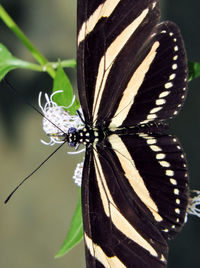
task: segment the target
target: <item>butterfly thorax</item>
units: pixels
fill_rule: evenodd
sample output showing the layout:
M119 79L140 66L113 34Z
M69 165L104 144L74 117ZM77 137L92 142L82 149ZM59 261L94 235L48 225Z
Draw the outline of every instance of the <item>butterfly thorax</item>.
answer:
M82 144L86 145L86 146L94 143L95 142L100 142L107 136L106 131L103 130L99 128L92 128L88 126L86 126L82 129L78 130L75 128L70 128L66 137L69 146L73 147L77 145L78 144Z

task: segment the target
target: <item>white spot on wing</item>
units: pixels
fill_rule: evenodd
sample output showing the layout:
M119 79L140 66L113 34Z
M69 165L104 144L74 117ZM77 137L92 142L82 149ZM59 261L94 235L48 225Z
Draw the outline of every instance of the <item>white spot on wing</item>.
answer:
M168 231L169 233L169 229L163 229L162 231L167 233Z
M177 68L177 64L173 64L172 67L173 70L176 70Z
M174 176L174 171L170 170L166 170L165 172L167 176Z
M156 113L162 109L164 107L155 107L157 108L153 108L150 112L150 114L152 114Z
M178 208L176 208L175 211L177 214L180 214L180 209Z
M156 101L156 105L162 105L166 103L166 100L164 99L159 99L157 100Z
M152 5L152 9L154 9L157 3L158 2L153 2Z
M152 144L156 144L156 139L147 139L147 144L152 145Z
M155 145L152 145L150 146L151 150L152 150L156 152L162 151L160 147Z
M163 153L159 153L157 154L156 155L156 159L159 160L163 159L167 156Z
M174 85L173 84L172 82L168 82L164 85L166 89L170 88Z
M170 167L170 163L166 161L159 161L160 165L163 167Z
M157 118L157 115L155 114L150 114L147 116L147 120L151 120Z
M177 195L179 195L179 189L175 188L174 190L174 194Z
M171 178L170 181L171 184L176 185L177 185L177 181L175 179Z
M162 91L164 92L160 93L159 98L163 98L169 95L170 93L170 91Z
M169 76L169 80L173 80L176 76L176 74L174 73Z
M175 46L174 49L174 51L178 51L178 46Z
M166 260L163 254L161 254L161 256L160 260L164 262L166 262Z

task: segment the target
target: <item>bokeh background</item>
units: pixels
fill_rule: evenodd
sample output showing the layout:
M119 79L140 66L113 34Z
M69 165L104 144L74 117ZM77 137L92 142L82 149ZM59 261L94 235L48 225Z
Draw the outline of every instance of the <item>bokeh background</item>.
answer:
M66 155L67 149L66 145L50 159L15 195L7 205L3 204L4 200L20 180L28 174L35 168L52 152L53 148L46 147L40 143L40 139L46 139L41 127L42 118L18 97L13 95L7 87L1 83L0 88L0 198L0 268L33 268L37 267L60 268L80 268L85 267L83 243L79 245L63 258L54 260L54 257L65 237L78 199L78 189L71 179L77 163L82 161L83 155L73 156ZM2 0L1 2L12 17L40 51L51 61L59 59L69 59L75 57L76 22L76 0L36 0L32 1L22 0ZM190 82L188 96L183 111L171 124L171 133L178 136L186 152L190 171L191 189L200 189L199 159L200 145L199 135L200 131L200 79ZM189 60L200 61L200 20L199 16L200 4L199 0L161 0L163 19L172 20L178 24L181 29L184 38ZM199 249L200 235L200 219L191 216L180 235L170 243L169 260L168 268L187 267L199 267L200 259ZM52 87L52 82L48 75L29 71L11 71L8 78L26 100L37 106L37 97L40 90L50 91ZM32 56L0 20L0 42L7 46L10 51L17 57L27 60L33 61ZM76 72L68 68L67 73L76 89Z

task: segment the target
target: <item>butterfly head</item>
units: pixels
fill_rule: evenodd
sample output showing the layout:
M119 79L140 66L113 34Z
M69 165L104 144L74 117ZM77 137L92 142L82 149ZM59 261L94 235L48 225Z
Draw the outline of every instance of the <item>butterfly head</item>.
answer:
M74 147L76 146L78 141L77 134L77 129L74 127L70 127L68 130L67 140L68 144L70 147Z

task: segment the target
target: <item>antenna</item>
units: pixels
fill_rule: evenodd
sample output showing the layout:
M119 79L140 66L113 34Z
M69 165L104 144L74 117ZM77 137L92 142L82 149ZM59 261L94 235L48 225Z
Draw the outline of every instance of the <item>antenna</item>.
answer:
M55 124L50 120L41 112L33 105L26 100L21 94L17 94L15 93L19 93L18 92L6 78L3 78L3 82L4 80L7 85L15 94L16 95L18 96L18 98L22 99L24 103L25 103L32 108L44 118L47 120L58 129L64 134L65 137L66 133Z
M50 120L45 116L44 117L43 113L38 110L35 106L28 102L27 101L21 94L17 94L15 93L19 93L17 91L12 85L5 77L3 80L7 85L17 96L22 99L24 103L25 103L32 108L44 118L50 122L53 125L57 128L64 134L63 136L65 137L64 142L53 151L39 166L35 169L26 177L22 180L10 194L6 199L4 202L6 204L10 199L13 195L24 182L26 181L42 166L60 149L67 141L66 137L67 137L68 134L66 133Z
M79 117L84 124L85 124L85 121L82 116L79 110L76 110L76 112Z
M29 179L38 169L42 166L57 152L67 141L66 139L64 142L65 143L63 143L54 150L40 165L35 169L26 177L22 180L10 194L6 199L4 202L6 204L10 199L13 195L23 183Z

